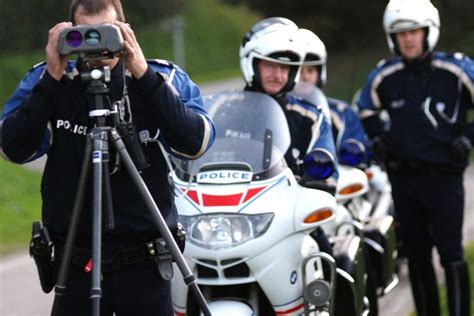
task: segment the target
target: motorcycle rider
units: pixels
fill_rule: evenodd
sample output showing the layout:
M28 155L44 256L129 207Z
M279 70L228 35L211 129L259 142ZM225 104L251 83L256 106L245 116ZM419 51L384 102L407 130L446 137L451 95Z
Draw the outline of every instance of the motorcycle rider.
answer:
M265 93L272 97L279 103L285 114L289 125L291 136L291 144L285 158L290 168L298 173L300 162L308 152L315 148L322 148L327 150L336 161L336 153L331 128L327 118L322 114L321 109L313 105L288 94L295 84L301 62L303 58L297 39L298 33L298 28L296 24L288 19L280 17L271 17L263 20L254 25L244 37L240 47L240 68L246 84L245 90ZM337 168L332 177L337 180Z
M314 85L319 88L325 86L327 79L327 51L325 45L315 33L307 29L299 29L298 33L304 50L304 61L300 71L300 81L306 82ZM357 114L347 102L333 98L327 97L330 113L332 126L332 130L336 147L338 150L343 142L350 139L359 141L365 148L366 142L366 137L364 129Z
M304 60L300 72L300 81L306 82L321 88L327 83L327 51L325 45L315 33L306 29L300 29L299 33L304 51ZM367 138L363 127L357 114L351 106L345 101L327 97L330 113L335 145L338 150L343 143L347 140L356 140L365 147ZM369 274L367 289L366 295L370 303L370 315L378 315L378 307L373 276ZM372 269L369 265L366 269Z
M474 105L474 65L472 60L460 53L450 54L433 51L439 37L440 23L438 11L429 0L391 0L387 5L384 13L383 24L389 48L394 57L379 63L370 74L357 102L363 124L370 138L376 141L376 154L385 161L391 183L395 207L400 224L400 234L409 262L409 271L412 290L418 315L440 315L439 302L436 278L432 263L432 247L436 246L441 263L445 270L449 309L450 315L470 315L470 295L468 269L463 253L462 233L464 198L463 173L468 163L469 154L474 140L474 123L468 124L466 115L468 108ZM378 113L384 109L388 111L390 122L388 130L384 130Z

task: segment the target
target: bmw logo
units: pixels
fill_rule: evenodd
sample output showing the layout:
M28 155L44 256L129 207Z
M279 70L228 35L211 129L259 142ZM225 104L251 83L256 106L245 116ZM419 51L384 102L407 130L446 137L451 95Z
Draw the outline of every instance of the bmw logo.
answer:
M290 276L290 281L292 285L296 283L298 276L296 271L293 271Z

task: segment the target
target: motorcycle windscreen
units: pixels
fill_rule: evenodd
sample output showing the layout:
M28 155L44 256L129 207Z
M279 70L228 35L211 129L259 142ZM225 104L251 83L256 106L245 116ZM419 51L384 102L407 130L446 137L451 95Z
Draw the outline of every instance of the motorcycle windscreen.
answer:
M203 156L195 161L193 166L188 162L178 162L177 166L185 175L189 175L192 168L197 172L204 169L209 170L213 168L218 169L227 166L243 165L248 166L254 177L260 180L271 177L280 172L286 167L284 156L290 145L290 134L288 125L284 114L278 103L272 98L265 94L245 91L236 92L227 91L204 96L205 109L213 120L216 128L216 137L213 145Z

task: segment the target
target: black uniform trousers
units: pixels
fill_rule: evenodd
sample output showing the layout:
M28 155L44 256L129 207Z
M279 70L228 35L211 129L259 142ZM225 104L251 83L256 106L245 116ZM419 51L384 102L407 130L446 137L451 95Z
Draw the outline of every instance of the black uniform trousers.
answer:
M108 273L104 273L101 285L102 290L101 307L100 316L110 316L115 315L119 316L152 315L169 316L173 315L173 311L170 288L170 281L166 281L161 278L156 262L152 259L148 259L137 263L128 265L118 270ZM91 279L91 272L85 272L84 269L70 267L66 290L66 294L61 299L59 307L59 315L91 315L91 301L90 297Z
M389 175L397 218L400 224L400 237L408 258L411 262L431 262L433 245L435 246L440 256L442 266L446 267L451 263L463 260L462 233L464 202L463 173L454 174L435 172L421 172L417 169L407 171L389 171Z

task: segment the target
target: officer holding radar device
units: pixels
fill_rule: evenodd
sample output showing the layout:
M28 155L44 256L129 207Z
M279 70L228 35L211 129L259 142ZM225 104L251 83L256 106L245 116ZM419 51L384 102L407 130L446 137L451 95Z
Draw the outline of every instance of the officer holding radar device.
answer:
M97 159L104 165L104 182L109 181L109 191L100 202L113 212L105 213L102 225L100 279L101 292L100 311L101 315L173 315L169 276L162 268L170 257L163 254L162 236L127 169L123 167L123 159L113 145L86 158L89 133L99 126L117 128L140 174L170 231L177 236L177 216L172 188L169 183L165 149L170 154L187 159L195 159L204 154L214 140L214 125L203 108L200 90L178 66L162 60L146 60L130 26L126 24L120 0L72 0L70 14L71 22L62 22L50 29L45 51L46 61L33 67L21 82L12 96L6 103L0 126L0 154L14 163L27 163L47 153L47 160L41 185L42 202L42 223L35 222L30 252L35 256L43 290L49 293L56 282L58 268L65 252L72 252L65 294L53 309L56 315L90 315L92 301L91 258L96 258L93 249L93 210L97 202L94 196L95 180L92 176L86 177L81 207L77 207L77 198L85 163L89 159L94 167ZM80 208L76 238L71 251L65 246L74 208ZM68 61L68 54L77 54L77 61ZM49 254L54 247L54 258Z

